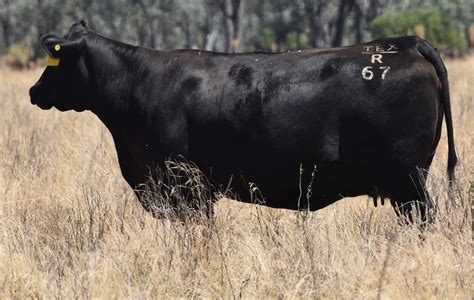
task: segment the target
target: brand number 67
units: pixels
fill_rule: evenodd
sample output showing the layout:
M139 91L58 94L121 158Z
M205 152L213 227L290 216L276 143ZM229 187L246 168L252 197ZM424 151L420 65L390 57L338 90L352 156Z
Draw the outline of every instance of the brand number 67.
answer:
M372 80L374 77L373 67L371 66L365 66L362 71L362 75L363 79L368 80ZM381 75L381 80L384 80L386 76L390 69L390 66L380 66L379 69L383 71Z

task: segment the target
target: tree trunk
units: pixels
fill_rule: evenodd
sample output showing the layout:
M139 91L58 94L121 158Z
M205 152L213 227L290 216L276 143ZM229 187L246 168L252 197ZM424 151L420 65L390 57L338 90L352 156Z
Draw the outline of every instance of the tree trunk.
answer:
M243 20L244 14L244 10L245 0L224 0L220 2L221 9L223 13L224 22L225 38L225 44L224 51L232 53L239 52L241 51L242 27Z
M216 26L216 16L215 14L213 15L208 15L206 25L205 32L206 32L205 36L204 49L210 51L214 50L214 45L218 35L218 32Z
M313 0L304 0L304 6L306 15L309 23L311 35L311 46L316 48L326 46L324 43L324 33L325 19L323 15L326 11L328 3L328 0L320 1L315 5Z
M11 34L10 13L10 1L8 0L4 0L4 13L1 17L1 22L3 37L3 45L5 50L7 50L11 45ZM0 47L0 51L2 50Z
M362 10L359 4L355 4L354 8L355 12L354 21L354 27L355 31L356 43L361 43L363 40L363 27L362 29L364 18L363 20L363 15Z
M194 47L193 37L190 26L189 18L190 17L185 14L184 17L183 24L182 24L185 35L185 47L186 49L190 49Z
M233 11L232 6L232 0L224 0L223 6L224 24L225 36L226 38L225 43L224 52L232 52L232 41L234 29L233 27L232 18Z
M338 13L336 21L336 26L335 30L334 37L332 44L333 47L338 47L342 45L342 41L344 33L344 28L345 22L353 7L355 2L355 0L341 0L339 6Z
M244 8L245 0L234 0L234 10L235 10L233 18L234 28L234 33L232 43L233 48L233 52L241 52L241 44L243 28L243 24Z
M155 49L157 48L157 43L156 32L155 30L157 21L156 18L149 13L147 7L143 1L144 0L139 0L138 3L140 7L145 18L145 23L148 24L147 34L146 32L147 38L144 39L145 43L142 45Z

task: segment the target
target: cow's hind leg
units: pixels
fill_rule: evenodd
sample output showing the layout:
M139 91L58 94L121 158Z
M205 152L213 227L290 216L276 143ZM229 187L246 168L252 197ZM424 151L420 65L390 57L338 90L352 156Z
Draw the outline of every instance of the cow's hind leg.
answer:
M396 192L392 194L391 203L399 219L400 224L403 225L418 223L420 224L422 229L434 221L435 208L433 203L426 188L426 182L425 180L426 172L414 172L415 175L408 176L408 181L404 177L403 184Z

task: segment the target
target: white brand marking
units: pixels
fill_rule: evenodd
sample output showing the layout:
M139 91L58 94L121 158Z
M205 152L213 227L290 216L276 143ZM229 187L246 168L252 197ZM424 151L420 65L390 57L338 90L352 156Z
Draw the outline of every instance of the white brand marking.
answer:
M387 74L390 69L390 66L381 66L380 69L383 70L381 77L381 80L384 80Z
M367 45L362 48L366 51L362 51L362 54L367 54L372 56L370 61L372 65L363 67L361 74L364 80L372 80L375 76L375 70L379 70L382 71L380 75L380 80L385 80L388 73L391 68L390 66L382 66L376 67L375 64L383 64L382 60L383 58L383 54L398 54L398 47L394 44L387 44L386 46L378 44L380 45Z
M388 44L389 48L388 47L387 51L395 50L398 50L397 46L393 44Z
M372 66L367 66L365 67L364 67L362 71L362 75L363 79L368 80L372 80L374 75L373 71L372 70Z
M381 54L373 54L371 58L371 63L373 64L377 62L377 63L382 64L382 59L383 55Z
M375 77L374 76L373 66L365 66L362 71L362 76L364 80L371 80ZM390 69L391 69L390 66L380 66L378 69L383 71L380 78L383 80L385 79Z
M399 52L397 51L384 51L376 52L373 51L369 52L362 52L362 54L396 54Z

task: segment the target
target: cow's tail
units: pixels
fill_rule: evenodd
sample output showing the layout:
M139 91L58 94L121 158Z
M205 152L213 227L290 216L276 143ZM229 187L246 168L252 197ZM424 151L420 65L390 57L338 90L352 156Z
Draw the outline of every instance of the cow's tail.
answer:
M455 149L453 123L451 109L449 88L447 71L441 58L434 47L428 42L422 39L418 39L417 48L420 53L434 66L438 77L441 83L441 99L446 121L448 144L448 175L451 183L455 182L455 168L457 161L457 157Z

